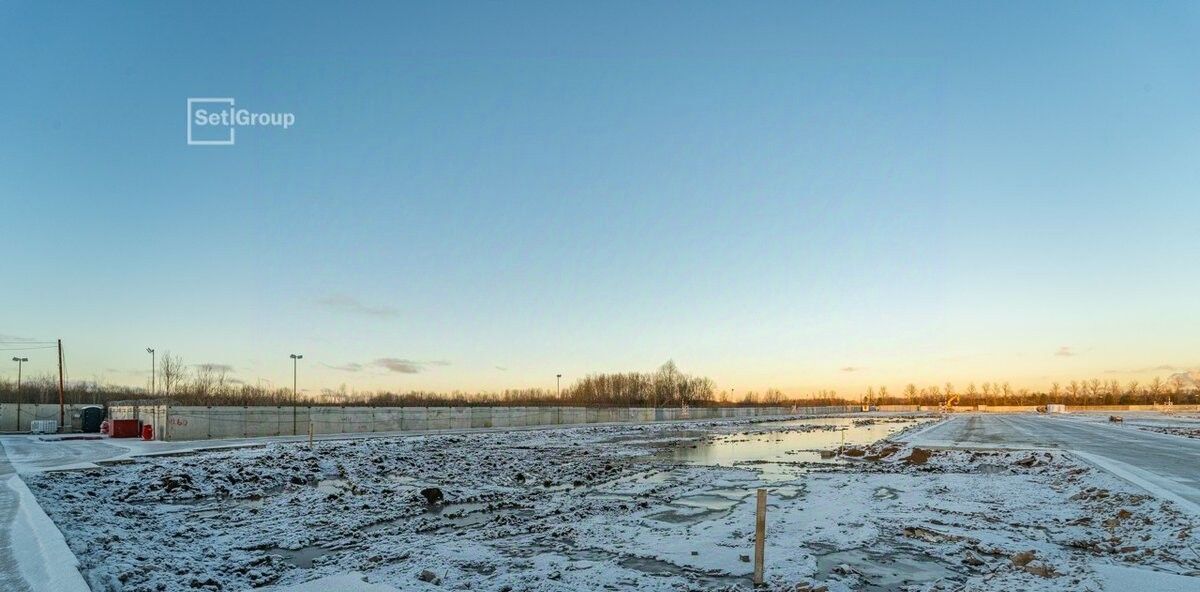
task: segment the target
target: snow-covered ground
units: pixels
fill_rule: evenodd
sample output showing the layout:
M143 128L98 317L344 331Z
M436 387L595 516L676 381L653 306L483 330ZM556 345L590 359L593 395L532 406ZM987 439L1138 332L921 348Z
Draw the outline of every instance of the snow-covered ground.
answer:
M912 435L928 427L897 418L858 420L848 418L766 423L725 422L418 436L268 445L154 457L128 457L92 468L24 475L25 482L63 533L93 591L270 590L612 590L751 589L755 489L769 491L766 574L772 588L780 590L1100 590L1122 579L1188 587L1200 570L1197 518L1119 478L1057 450L931 450L874 440L906 428ZM830 459L812 450L840 448L847 453Z

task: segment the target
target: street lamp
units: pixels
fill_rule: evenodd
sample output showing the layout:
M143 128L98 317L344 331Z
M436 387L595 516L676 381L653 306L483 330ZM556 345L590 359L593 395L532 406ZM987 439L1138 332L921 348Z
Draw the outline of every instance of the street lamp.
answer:
M147 347L146 350L152 357L152 364L151 383L150 396L154 397L156 392L155 387L156 366L155 357L155 349Z
M293 435L297 435L297 411L296 407L297 403L297 364L298 360L303 358L303 355L295 354L291 354L290 356L293 361Z
M22 365L24 362L28 362L28 358L20 357L13 357L12 360L18 363L17 392L16 391L17 401L17 410L16 414L17 422L17 432L21 431L20 427L21 423L20 417L21 411L21 403L22 399L21 394L21 379Z

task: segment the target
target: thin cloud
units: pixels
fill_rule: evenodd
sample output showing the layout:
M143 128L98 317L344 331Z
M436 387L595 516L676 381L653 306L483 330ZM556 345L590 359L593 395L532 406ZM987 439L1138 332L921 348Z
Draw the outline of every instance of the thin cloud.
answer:
M349 362L341 365L333 365L322 363L321 365L334 370L349 372L359 372L374 368L379 368L389 372L405 374L418 374L434 366L442 367L451 365L451 361L443 360L424 361L391 357L385 357L376 359L368 363Z
M17 342L26 343L32 342L36 341L32 338L0 333L0 341L13 342Z
M501 371L508 371L508 368L504 366L500 366L498 365L493 367L496 368L494 369Z
M1187 371L1188 367L1179 366L1168 364L1164 364L1156 366L1131 369L1114 369L1104 371L1109 374L1142 374L1152 372L1168 372Z
M322 365L328 368L341 371L350 372L359 372L365 367L361 364L353 362L341 365L331 365L322 363Z
M1061 346L1055 353L1054 355L1060 357L1071 357L1077 355L1070 346Z
M842 370L840 371L850 373L859 371L861 368L851 366L847 366L840 369Z
M405 374L416 374L422 372L425 368L425 364L418 361L394 358L379 358L374 361L373 365L387 369L388 371Z
M203 364L195 364L194 367L204 370L215 372L223 372L230 373L235 370L233 366L228 364L210 363L205 363Z
M393 307L368 305L348 295L342 294L335 294L318 299L317 303L325 307L338 312L384 318L397 316L400 312Z

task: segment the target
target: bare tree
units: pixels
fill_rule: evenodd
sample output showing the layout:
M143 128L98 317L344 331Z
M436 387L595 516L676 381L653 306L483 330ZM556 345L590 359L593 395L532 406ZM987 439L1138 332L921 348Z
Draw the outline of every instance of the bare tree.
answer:
M173 354L169 351L163 354L159 365L159 369L164 395L168 397L180 386L187 380L188 370L181 357Z
M911 402L915 401L917 394L917 388L915 384L910 383L905 386L904 390L904 394L907 400Z
M1170 380L1170 392L1173 399L1178 399L1183 392L1184 384L1184 379L1180 376L1173 376Z

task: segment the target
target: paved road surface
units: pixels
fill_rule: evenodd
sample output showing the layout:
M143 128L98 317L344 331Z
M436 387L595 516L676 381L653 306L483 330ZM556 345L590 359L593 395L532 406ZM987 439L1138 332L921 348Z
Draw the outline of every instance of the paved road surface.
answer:
M930 429L913 435L908 440L918 445L959 447L1042 448L1068 450L1076 453L1081 457L1145 488L1159 496L1177 502L1185 509L1200 513L1200 440L1145 431L1131 425L1111 424L1092 417L1073 417L1069 415L1041 415L991 414L985 413L952 417Z
M7 482L14 474L11 464L8 462L3 443L0 441L0 590L16 592L27 592L31 589L19 572L12 549L11 530L16 514L18 498L15 492L8 486Z

